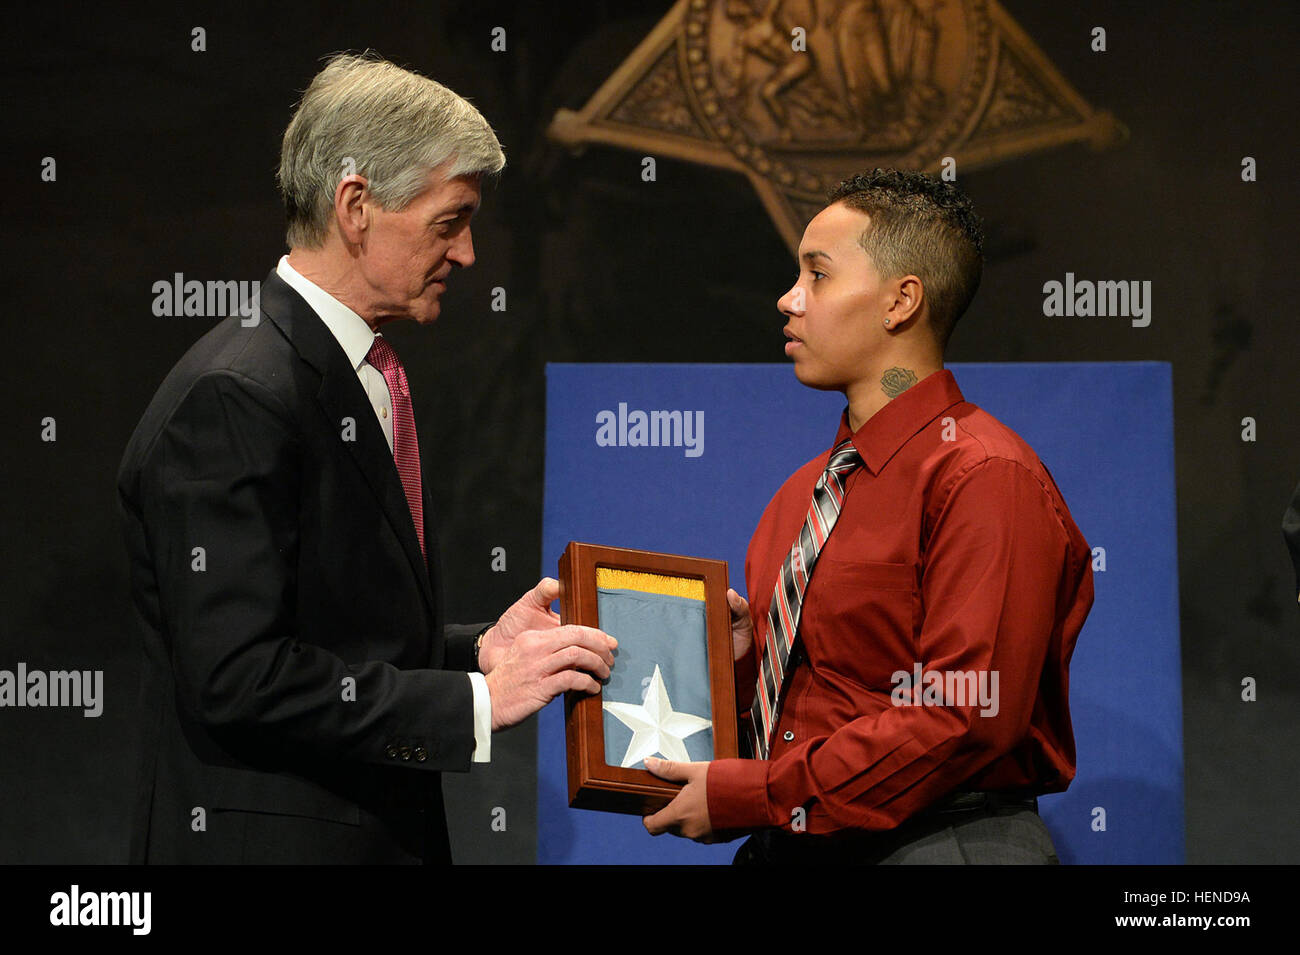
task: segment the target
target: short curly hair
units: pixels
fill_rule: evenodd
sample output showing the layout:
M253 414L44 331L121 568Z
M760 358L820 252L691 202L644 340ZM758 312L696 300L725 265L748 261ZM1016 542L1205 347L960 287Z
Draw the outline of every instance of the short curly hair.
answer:
M866 214L870 221L858 240L884 278L895 278L910 274L920 277L929 306L931 330L941 349L945 349L958 320L967 309L979 286L983 262L983 237L981 223L969 199L956 185L919 172L877 168L870 173L845 179L828 194L827 206L839 203Z

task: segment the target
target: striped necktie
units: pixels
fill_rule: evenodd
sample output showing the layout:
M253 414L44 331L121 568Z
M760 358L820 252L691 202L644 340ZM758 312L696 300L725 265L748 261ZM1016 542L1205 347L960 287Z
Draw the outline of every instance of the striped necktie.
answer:
M408 382L404 369L393 348L382 336L376 335L365 359L384 375L389 390L393 411L393 448L394 460L405 494L423 555L425 550L420 458Z
M767 636L764 645L751 717L755 758L766 759L770 751L771 738L777 724L788 665L798 631L802 600L816 561L840 514L844 495L844 483L848 475L864 462L849 438L832 450L828 464L814 488L811 505L799 534L782 566L769 611Z

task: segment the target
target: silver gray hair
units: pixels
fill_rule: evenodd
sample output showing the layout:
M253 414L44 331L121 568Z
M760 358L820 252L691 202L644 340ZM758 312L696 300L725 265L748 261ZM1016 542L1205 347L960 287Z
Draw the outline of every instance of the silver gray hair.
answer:
M470 102L437 82L370 54L335 54L311 82L284 133L278 181L288 217L287 240L289 247L319 248L326 237L332 217L336 187L341 178L353 172L366 177L371 194L385 210L399 212L425 190L429 173L441 166L446 179L467 175L495 175L505 166L505 156L491 126Z

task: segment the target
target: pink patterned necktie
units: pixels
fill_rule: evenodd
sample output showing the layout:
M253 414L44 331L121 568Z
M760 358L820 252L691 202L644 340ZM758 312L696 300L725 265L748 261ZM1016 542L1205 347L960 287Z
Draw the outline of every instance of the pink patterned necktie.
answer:
M394 460L404 489L422 553L425 554L420 458L407 378L404 369L393 348L382 336L377 334L365 359L383 374L390 394L393 412L392 420Z

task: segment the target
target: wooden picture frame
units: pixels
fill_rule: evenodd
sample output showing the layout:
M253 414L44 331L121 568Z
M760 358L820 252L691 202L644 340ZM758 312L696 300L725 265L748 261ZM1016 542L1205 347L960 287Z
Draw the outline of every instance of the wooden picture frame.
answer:
M561 622L600 628L597 574L604 569L682 579L696 593L702 583L709 678L710 711L714 759L739 756L739 732L736 712L730 610L727 600L727 565L724 561L570 542L559 562ZM596 695L573 692L565 694L566 734L570 807L644 815L657 811L673 799L682 787L654 776L647 770L613 764L606 757L603 693Z

